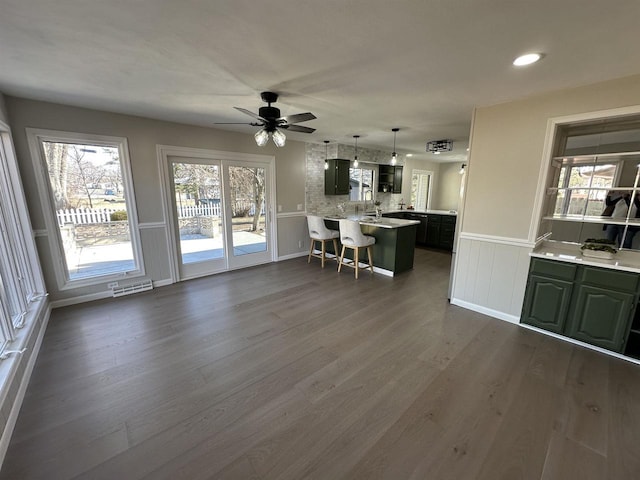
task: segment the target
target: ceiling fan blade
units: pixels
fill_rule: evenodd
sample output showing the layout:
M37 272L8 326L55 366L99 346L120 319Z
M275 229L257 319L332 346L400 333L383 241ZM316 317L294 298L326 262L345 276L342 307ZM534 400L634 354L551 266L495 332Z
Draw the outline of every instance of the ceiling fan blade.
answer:
M266 120L262 117L246 109L238 107L234 107L235 109L252 117L263 122L266 122Z
M245 125L258 126L262 126L263 124L264 123L248 122L216 122L213 124L218 125Z
M309 121L317 118L315 115L309 112L304 113L296 114L279 118L278 121L284 120L287 123L297 123Z
M298 125L283 125L278 128L281 128L296 132L307 133L313 133L316 129Z

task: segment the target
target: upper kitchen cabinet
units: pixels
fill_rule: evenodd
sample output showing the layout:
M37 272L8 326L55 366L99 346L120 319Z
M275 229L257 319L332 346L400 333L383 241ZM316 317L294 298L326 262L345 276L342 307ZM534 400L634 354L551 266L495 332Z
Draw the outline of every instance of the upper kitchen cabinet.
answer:
M325 169L325 195L349 195L350 178L349 177L350 161L345 159L327 159L328 169Z
M378 192L402 193L402 180L403 168L402 166L380 165L379 169Z

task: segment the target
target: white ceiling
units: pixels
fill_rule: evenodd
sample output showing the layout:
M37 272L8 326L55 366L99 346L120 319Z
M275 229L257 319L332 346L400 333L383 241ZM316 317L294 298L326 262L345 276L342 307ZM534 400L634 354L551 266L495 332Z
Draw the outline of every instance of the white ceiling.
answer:
M270 90L281 94L278 105L283 115L311 111L319 118L303 124L318 130L310 135L287 132L289 138L321 143L325 139L351 144L355 133L361 135L358 146L391 149L393 141L392 127L399 127L396 150L427 159L457 161L465 158L472 108L503 102L546 91L575 86L640 73L640 2L634 0L357 0L0 0L0 91L12 95L205 126L220 122L252 121L231 107L236 106L258 112L261 91ZM436 157L424 151L427 140L454 139L454 152ZM545 52L545 59L534 66L517 68L510 64L516 56L530 51ZM254 133L255 126L218 126L230 130Z

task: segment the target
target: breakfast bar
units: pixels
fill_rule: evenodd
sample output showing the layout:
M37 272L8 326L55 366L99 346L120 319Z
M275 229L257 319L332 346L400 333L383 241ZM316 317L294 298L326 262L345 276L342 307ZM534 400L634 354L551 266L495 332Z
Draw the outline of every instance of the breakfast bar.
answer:
M390 276L393 276L413 268L414 252L417 228L419 221L394 218L378 218L370 216L347 216L346 219L358 221L364 234L374 237L376 241L373 251L374 272ZM325 225L332 230L339 230L339 216L325 216ZM329 245L328 252L336 254ZM351 252L347 252L346 256L350 258Z

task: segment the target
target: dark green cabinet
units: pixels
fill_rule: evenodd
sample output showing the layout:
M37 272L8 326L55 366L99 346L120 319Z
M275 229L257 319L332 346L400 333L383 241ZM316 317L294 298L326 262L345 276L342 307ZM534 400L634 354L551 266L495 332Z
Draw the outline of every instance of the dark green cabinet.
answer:
M345 159L327 159L328 168L325 171L325 195L349 195L350 177L349 178L350 161Z
M521 322L619 353L627 352L626 347L638 301L638 294L640 287L640 274L537 258L532 258L521 318Z
M402 189L403 166L380 165L378 172L378 192L401 193Z
M572 282L534 275L530 275L529 282L524 303L522 322L559 334L563 333L566 318L569 310L573 286Z
M416 244L424 246L452 251L454 242L456 222L457 218L455 215L431 214L409 210L404 212L395 212L382 214L383 216L393 218L401 218L419 221L420 223L417 227L416 240Z
M428 214L427 217L427 228L425 245L429 247L443 249L451 251L453 248L455 234L456 216L452 215Z
M628 334L629 320L631 314L635 307L636 295L588 285L579 285L576 290L575 306L569 316L566 332L569 337L619 353L623 351L624 343Z
M427 226L427 220L426 216L418 214L412 213L403 213L403 218L420 222L417 226L417 229L415 243L420 245L425 244L426 240Z

